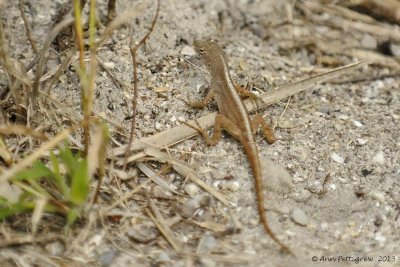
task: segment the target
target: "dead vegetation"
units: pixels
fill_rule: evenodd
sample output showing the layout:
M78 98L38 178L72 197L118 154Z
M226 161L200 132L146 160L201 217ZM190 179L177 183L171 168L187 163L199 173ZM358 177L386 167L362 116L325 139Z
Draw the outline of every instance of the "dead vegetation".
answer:
M158 264L168 266L178 259L184 260L190 266L205 259L225 264L248 264L255 259L244 253L231 253L220 247L212 251L206 243L214 240L205 234L211 232L221 239L240 230L241 226L231 218L230 211L236 207L226 195L203 181L191 163L187 152L170 148L197 134L195 130L183 124L143 138L138 138L141 127L136 118L143 74L140 53L152 39L162 8L159 1L138 4L115 14L115 1L109 1L107 18L99 16L95 1L75 1L46 36L41 39L32 36L31 16L25 11L29 6L26 1L20 0L18 4L25 31L32 53L29 64L25 65L11 52L7 36L14 33L1 22L0 27L0 64L1 68L0 101L0 190L0 248L5 249L0 256L0 262L10 262L11 266L29 266L34 264L54 266L78 266L89 264L97 265L105 259L99 259L96 249L101 242L110 244L109 257L115 258L119 252L128 255L137 263L147 264L157 257ZM297 74L287 74L291 81L259 95L260 103L248 100L246 105L250 111L257 111L322 83L357 83L399 75L398 52L393 48L400 45L400 29L390 23L398 23L398 1L392 0L385 5L375 1L348 1L297 1L286 6L286 19L265 23L261 20L248 28L257 38L266 39L262 32L267 31L281 39L278 44L282 55L289 54L298 49L304 49L315 57L312 65L300 67ZM93 109L97 74L103 70L125 93L131 104L130 129L102 114L96 113ZM109 49L112 35L124 27L129 29L129 44L133 71L130 84L119 81L115 74L104 65L98 54L100 49ZM52 92L65 72L79 81L81 108L80 112L59 101ZM298 39L279 33L279 28L292 26L307 27L318 25L341 32L346 38L330 37L326 30ZM211 128L216 112L196 119L203 128ZM57 50L59 63L54 69L47 69L50 51ZM46 245L51 250L65 251L56 257L43 255ZM16 247L29 256L22 260L11 250ZM281 60L295 69L299 65L289 57ZM275 73L268 77L272 85L276 84ZM206 213L205 220L199 220L196 216L200 213ZM67 148L72 152L63 158L63 152ZM1 8L0 15L4 16L7 9ZM137 24L146 30L136 30ZM323 183L323 195L328 193ZM143 19L144 12L151 19ZM70 165L72 157L76 166ZM360 13L359 7L368 12ZM178 231L185 226L183 234ZM140 24L133 21L142 19ZM13 5L0 2L4 6Z

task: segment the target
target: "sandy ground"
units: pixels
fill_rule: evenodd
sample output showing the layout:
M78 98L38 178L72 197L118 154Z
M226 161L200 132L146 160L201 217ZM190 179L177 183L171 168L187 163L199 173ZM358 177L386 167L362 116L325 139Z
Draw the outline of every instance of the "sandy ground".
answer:
M222 141L214 147L207 147L198 136L173 147L172 155L176 157L186 156L186 160L205 182L218 188L236 207L229 209L214 199L200 209L191 220L182 220L172 226L174 233L184 243L186 253L177 254L161 235L144 243L132 241L126 235L136 224L145 220L147 216L136 211L143 203L132 198L130 205L135 214L118 224L106 222L93 227L83 243L63 245L57 242L0 249L0 256L18 266L48 266L65 261L72 266L355 266L400 266L400 142L399 138L400 104L399 79L394 74L394 68L380 64L374 64L299 94L259 111L275 128L278 141L271 146L259 136L257 143L263 166L267 212L271 227L278 237L294 251L297 260L279 252L279 247L267 236L259 223L252 174L240 144L226 134ZM363 40L370 37L380 43L384 37L333 25L344 18L310 9L307 17L300 9L292 9L293 19L289 24L285 1L204 1L163 0L157 25L145 48L140 50L139 57L140 96L138 106L137 138L145 137L179 125L182 121L197 118L217 109L215 104L201 111L190 109L183 100L203 97L211 79L190 48L193 40L213 37L222 45L229 59L233 79L239 84L250 83L263 91L329 70L335 67L318 64L318 60L328 52L320 47L327 43L337 49L329 54L343 65L357 61L343 52L355 48L363 48ZM96 82L97 88L94 111L129 130L129 115L127 94L115 85L105 71L99 71ZM110 40L99 50L99 57L122 82L129 83L132 77L131 59L129 53L129 28L125 27L115 32ZM11 56L26 65L34 56L26 39L17 3L8 1L1 18L6 22ZM41 1L25 7L32 26L34 39L41 43L52 24L52 19L59 1ZM79 112L79 80L71 67L52 91L52 97ZM210 221L223 225L231 225L236 222L241 231L231 234L223 234L197 226L194 222ZM135 36L140 36L149 26L155 7L149 7L134 24ZM179 189L185 180L172 173L168 177ZM130 5L129 1L119 1L117 10L120 14ZM164 216L172 220L176 214L169 206L161 206L166 209ZM127 137L115 137L123 144ZM56 56L47 66L58 63ZM123 184L122 191L127 192L130 187ZM112 181L108 176L104 188ZM47 131L58 131L56 125ZM101 2L103 15L105 4Z

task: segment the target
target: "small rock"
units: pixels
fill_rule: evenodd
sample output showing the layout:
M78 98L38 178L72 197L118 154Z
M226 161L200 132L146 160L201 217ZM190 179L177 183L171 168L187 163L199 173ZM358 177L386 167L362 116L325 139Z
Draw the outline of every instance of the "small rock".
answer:
M160 253L157 261L159 262L157 263L167 263L171 261L171 258L170 257L166 252L162 251Z
M358 127L362 127L364 125L362 123L356 120L353 120L353 122L354 126Z
M296 223L300 225L305 226L309 223L309 219L305 212L302 210L298 208L294 208L290 213L290 216L292 220Z
M239 190L240 186L240 182L238 181L231 181L233 182L229 182L227 185L227 189L233 192L237 192Z
M65 252L65 248L64 244L58 241L55 241L45 245L45 249L48 251L51 256L60 256Z
M173 115L170 119L171 122L176 122L177 118L174 116Z
M288 173L286 169L280 165L275 163L271 160L267 159L263 159L261 162L262 166L262 173L264 185L268 188L276 192L283 193L290 193L292 190L292 176Z
M386 238L382 233L378 232L375 235L374 239L380 243L381 244L379 245L383 247L386 240Z
M298 193L296 194L294 198L296 201L303 202L307 201L311 196L311 192L308 190L304 189L300 189Z
M149 223L145 223L141 224L137 224L133 226L133 228L127 231L126 234L129 238L137 242L143 243L147 243L153 240L157 237L159 233L157 229L152 225Z
M184 188L185 192L190 196L192 197L198 194L199 192L199 187L197 185L190 183L191 184L186 184Z
M373 158L373 161L379 164L383 165L385 163L385 159L383 151L379 151Z
M380 203L384 203L385 201L385 197L384 193L378 191L374 191L370 193L371 198L378 200Z
M199 253L208 253L214 249L212 248L215 248L217 244L217 241L213 235L209 234L205 234L201 239L198 245L196 252Z
M189 56L193 56L197 54L196 53L194 49L190 46L186 46L181 50L180 54Z
M183 216L189 218L194 216L196 212L200 207L205 206L209 204L211 200L209 195L205 193L196 196L192 199L188 199L183 205L181 208L181 211Z
M156 130L160 130L162 126L162 124L158 122L155 123L155 128Z
M357 141L359 145L365 145L368 141L368 140L360 138L358 138Z
M331 158L331 159L340 164L343 164L344 162L344 158L343 158L337 154L336 153L332 153Z
M104 252L100 255L99 260L100 266L105 267L111 266L112 263L116 256L119 254L118 251L114 250L109 250Z
M104 62L104 66L109 69L114 69L115 68L115 64L112 62Z
M365 34L362 39L361 42L361 46L367 49L375 50L377 47L377 40L375 38L368 34Z

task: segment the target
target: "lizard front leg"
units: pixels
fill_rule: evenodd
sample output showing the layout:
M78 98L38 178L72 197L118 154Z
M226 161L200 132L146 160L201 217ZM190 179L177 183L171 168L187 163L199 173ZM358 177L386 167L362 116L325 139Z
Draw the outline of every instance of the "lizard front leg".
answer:
M254 115L251 121L252 129L253 133L255 134L261 126L262 131L263 135L266 139L269 144L276 142L276 138L274 134L272 129L269 126L265 120L260 114L255 114L257 115Z
M184 123L188 126L196 130L202 135L205 140L205 141L209 146L217 144L221 138L222 134L222 129L224 129L235 138L239 140L241 139L242 135L240 128L239 128L228 118L220 114L218 114L215 119L214 126L213 134L211 136L207 134L207 132L202 128L200 126L196 120L197 127L194 126L187 123Z
M204 99L197 101L186 101L187 104L193 108L195 108L200 109L205 107L215 96L215 92L213 90L209 90L207 94L204 98Z

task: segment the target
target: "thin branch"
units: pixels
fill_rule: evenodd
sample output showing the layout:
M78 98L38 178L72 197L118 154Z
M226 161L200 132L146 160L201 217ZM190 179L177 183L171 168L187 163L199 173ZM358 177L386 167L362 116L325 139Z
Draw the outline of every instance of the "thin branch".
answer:
M23 19L25 27L27 37L30 44L35 54L37 54L38 51L34 40L31 33L31 30L29 22L23 9L23 0L19 0L19 7L22 19Z
M151 25L150 29L147 34L143 37L137 45L133 46L133 39L131 33L130 40L130 44L131 48L130 50L132 59L133 71L133 97L131 102L132 104L132 116L131 129L128 144L126 148L123 169L126 170L127 160L135 131L137 104L138 95L138 91L137 64L136 54L141 45L143 45L149 37L153 31L159 14L160 4L160 0L157 0L157 5L156 12Z

